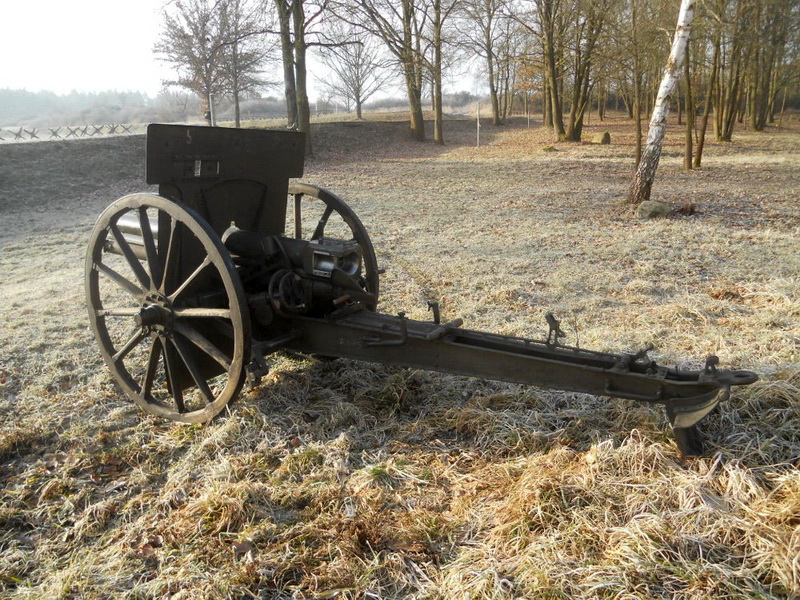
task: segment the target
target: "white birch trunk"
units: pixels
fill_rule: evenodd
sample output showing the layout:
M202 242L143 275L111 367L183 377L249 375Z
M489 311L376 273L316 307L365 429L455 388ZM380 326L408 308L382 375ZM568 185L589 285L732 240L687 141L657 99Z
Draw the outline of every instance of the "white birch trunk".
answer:
M660 158L672 93L680 76L682 63L686 53L686 47L689 39L691 24L694 17L696 0L682 0L675 35L663 78L658 93L650 122L647 142L631 186L628 197L629 204L638 204L649 199L652 185Z

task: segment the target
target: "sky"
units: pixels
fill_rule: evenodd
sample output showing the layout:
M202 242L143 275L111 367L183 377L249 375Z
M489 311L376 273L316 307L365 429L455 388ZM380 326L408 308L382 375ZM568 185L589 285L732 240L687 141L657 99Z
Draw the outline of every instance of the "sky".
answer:
M140 91L154 98L162 88L162 81L174 77L169 67L154 57L153 48L161 32L164 6L171 0L0 0L0 88L23 89L34 92L50 91L63 96L71 92ZM310 71L321 68L312 55L309 59ZM312 96L316 95L313 72L309 82ZM457 89L470 89L461 83Z
M169 69L155 58L152 49L160 33L164 0L0 0L0 88L23 89L30 91L50 91L60 94L68 94L72 91L95 92L110 90L143 92L153 97L162 89L161 81L171 76Z

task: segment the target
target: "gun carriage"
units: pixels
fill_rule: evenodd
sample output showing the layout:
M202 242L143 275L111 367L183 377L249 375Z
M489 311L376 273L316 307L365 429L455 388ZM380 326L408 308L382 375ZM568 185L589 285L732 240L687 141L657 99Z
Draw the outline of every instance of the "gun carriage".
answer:
M635 354L604 353L563 345L559 322L549 313L547 338L538 340L468 330L459 319L442 323L435 303L431 323L378 312L380 273L373 244L362 222L344 201L326 189L289 181L304 174L304 134L295 132L248 130L153 124L147 130L146 182L158 185L158 194L140 193L119 198L101 214L91 234L84 272L90 323L107 366L126 395L144 410L163 418L190 423L209 421L236 397L246 379L256 381L268 372L268 355L281 350L332 357L342 357L663 404L680 450L688 456L703 452L697 423L729 396L731 387L757 381L754 372L718 370L716 357L709 357L700 371L663 367L648 358L649 347ZM319 217L308 226L310 213Z

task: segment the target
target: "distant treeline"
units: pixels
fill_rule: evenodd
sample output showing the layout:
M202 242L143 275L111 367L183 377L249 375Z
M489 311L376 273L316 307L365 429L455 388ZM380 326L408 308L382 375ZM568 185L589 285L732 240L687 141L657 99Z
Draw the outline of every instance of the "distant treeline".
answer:
M115 92L89 93L73 92L67 95L58 95L52 92L32 92L24 90L0 89L0 126L33 126L82 125L91 123L120 122L136 122L149 119L157 113L156 101L139 92Z
M176 122L197 121L203 119L198 98L190 93L165 89L154 97L138 92L126 92L110 91L91 93L73 91L69 94L61 95L46 91L32 92L25 90L0 89L0 127L36 127L120 123ZM271 97L241 100L242 119L286 118L286 109L283 98ZM375 110L407 109L407 101L403 98L386 98L369 103L365 108ZM445 105L455 108L464 107L474 102L478 98L466 91L445 96ZM327 100L320 100L312 104L312 114L327 114L337 112L348 112L348 108ZM233 114L232 104L223 98L216 108L218 120L232 119Z
M0 127L28 126L33 127L118 123L178 122L199 120L203 117L198 99L192 94L182 91L164 90L154 97L138 92L107 91L95 93L75 92L64 95L58 95L52 92L32 92L24 90L0 89ZM252 114L260 118L279 117L286 113L284 103L275 98L255 98L242 101L243 115ZM218 116L224 119L230 107L224 99L217 108Z

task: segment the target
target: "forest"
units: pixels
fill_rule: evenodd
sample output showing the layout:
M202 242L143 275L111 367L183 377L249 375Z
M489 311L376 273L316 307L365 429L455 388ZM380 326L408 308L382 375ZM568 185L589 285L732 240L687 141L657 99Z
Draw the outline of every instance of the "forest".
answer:
M266 85L281 85L264 77L265 64L281 65L288 125L309 132L309 55L317 56L330 69L324 83L329 94L340 98L360 116L361 106L393 77L400 79L407 101L411 134L419 141L427 138L422 110L429 104L433 114L433 141L443 143L443 97L447 85L471 72L490 103L492 123L500 126L518 106L536 104L557 139L580 142L587 113L595 108L601 121L611 98L623 103L641 138L641 120L653 106L675 29L679 3L675 0L401 0L276 0L250 3L246 0L179 0L166 11L156 54L175 68L173 84L194 91L208 110L212 98L230 97L238 124L239 99ZM800 5L796 0L711 0L692 3L694 17L679 90L672 102L692 129L697 115L700 146L710 120L716 139L729 142L737 125L760 131L798 101L798 21Z
M474 110L474 101L482 100L493 125L502 125L513 114L536 112L553 131L554 139L580 142L589 111L603 121L607 110L625 109L636 131L637 157L641 154L643 132L653 107L675 29L679 1L602 0L405 0L399 3L382 0L179 0L165 5L155 56L171 66L174 76L154 99L137 92L73 93L66 95L0 89L0 126L87 124L103 122L168 122L218 118L238 125L245 120L286 116L286 125L309 133L311 115L346 110L361 118L363 106L405 103L413 138L444 143L443 121L447 110ZM716 140L731 141L735 128L761 131L769 124L779 124L785 111L799 108L800 3L796 0L709 0L693 3L694 15L677 92L671 98L671 105L696 147L691 163L700 165L706 132L710 127ZM432 113L432 131L426 131L424 113Z

